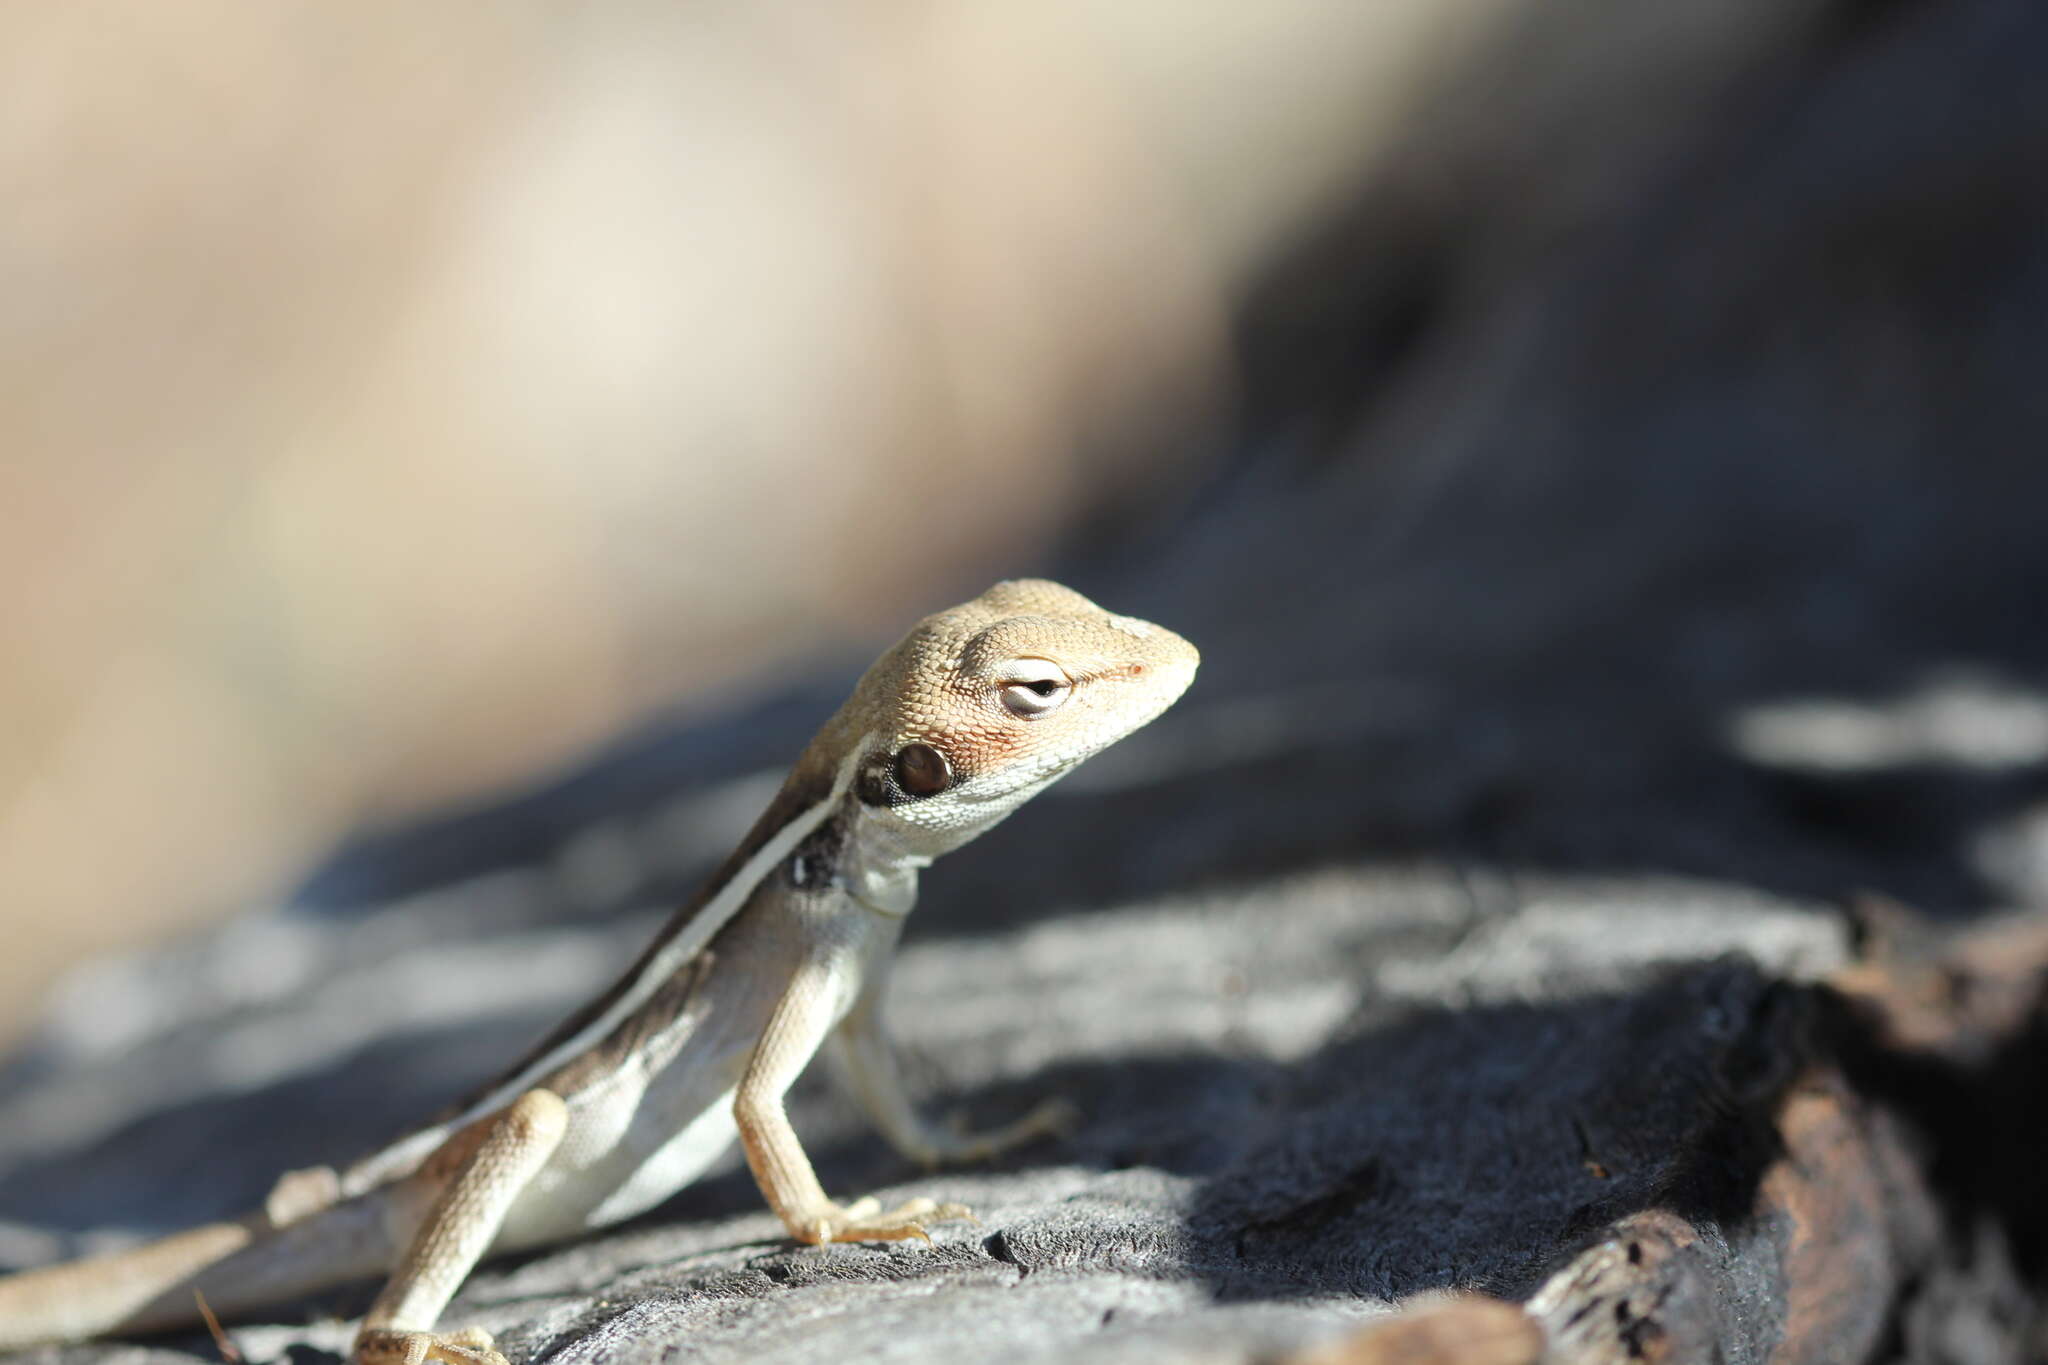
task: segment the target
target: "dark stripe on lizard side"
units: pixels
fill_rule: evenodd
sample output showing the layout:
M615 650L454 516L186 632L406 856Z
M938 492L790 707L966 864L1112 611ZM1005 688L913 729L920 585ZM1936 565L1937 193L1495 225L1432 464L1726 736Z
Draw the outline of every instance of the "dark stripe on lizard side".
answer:
M666 947L680 937L764 845L792 821L830 796L835 773L823 764L805 764L796 769L763 814L705 885L665 923L662 929L620 977L606 991L583 1005L507 1067L389 1145L394 1145L463 1114L516 1079L570 1039L587 1030L633 990ZM560 1075L573 1065L573 1060L551 1074ZM695 972L678 972L679 976L696 976Z
M670 975L648 1000L628 1015L602 1040L576 1054L568 1061L533 1082L567 1099L592 1083L599 1083L644 1051L649 1041L672 1026L690 1010L715 967L718 954L712 946L694 955L682 969Z

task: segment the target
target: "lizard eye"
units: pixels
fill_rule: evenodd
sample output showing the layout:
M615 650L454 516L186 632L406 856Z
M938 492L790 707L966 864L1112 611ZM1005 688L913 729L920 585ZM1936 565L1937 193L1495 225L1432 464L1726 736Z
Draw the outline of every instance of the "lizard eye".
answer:
M917 797L931 796L945 790L952 782L952 771L948 760L942 752L929 744L914 742L903 747L895 756L894 771L897 783L905 793Z
M1058 709L1071 693L1073 684L1065 671L1049 660L1026 658L1011 661L998 690L1003 706L1014 715L1027 719L1034 719Z

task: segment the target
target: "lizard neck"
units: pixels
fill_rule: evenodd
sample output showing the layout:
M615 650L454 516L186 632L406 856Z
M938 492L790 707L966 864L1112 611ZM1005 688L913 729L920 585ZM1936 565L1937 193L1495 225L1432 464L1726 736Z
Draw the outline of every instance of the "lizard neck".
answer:
M936 856L917 847L916 833L885 817L879 817L850 801L849 834L839 859L839 876L849 895L870 910L893 919L905 916L915 907L919 874Z

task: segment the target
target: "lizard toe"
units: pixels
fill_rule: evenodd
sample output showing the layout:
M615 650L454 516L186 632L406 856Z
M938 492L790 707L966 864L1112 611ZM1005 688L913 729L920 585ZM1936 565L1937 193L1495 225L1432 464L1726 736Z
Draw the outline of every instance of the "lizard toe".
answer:
M452 1333L443 1333L373 1330L362 1333L355 1344L352 1365L424 1365L432 1360L446 1365L509 1365L506 1357L496 1350L494 1340L490 1333L480 1328L470 1328Z

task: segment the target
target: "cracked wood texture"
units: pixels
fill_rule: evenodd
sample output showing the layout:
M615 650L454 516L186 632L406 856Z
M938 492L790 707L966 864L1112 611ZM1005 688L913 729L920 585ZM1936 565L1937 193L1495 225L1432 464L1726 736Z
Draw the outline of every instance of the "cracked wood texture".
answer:
M2048 10L2007 0L1772 6L1744 44L1695 54L1678 25L1602 46L1518 41L1476 57L1417 107L1412 142L1245 301L1240 424L1196 497L1100 518L1058 575L1199 643L1205 675L1179 709L932 873L896 975L894 1019L928 1095L992 1124L1056 1093L1084 1111L1081 1130L986 1167L926 1176L903 1167L825 1090L800 1088L792 1111L831 1191L965 1201L983 1221L940 1228L930 1246L792 1248L734 1164L645 1218L572 1246L483 1268L448 1313L492 1330L514 1360L804 1362L825 1358L1116 1362L2027 1361L2043 1356L2043 982L2048 980L2048 534L2048 402ZM279 907L152 956L106 960L72 981L0 1081L0 1260L20 1265L253 1206L278 1170L349 1157L488 1074L623 963L762 801L762 767L794 751L858 666L850 660L720 717L647 735L554 788L463 818L364 839ZM232 1330L249 1360L331 1360L372 1292L364 1286ZM214 1360L211 1342L196 1336L32 1352L46 1362ZM1627 7L1563 6L1580 36Z

